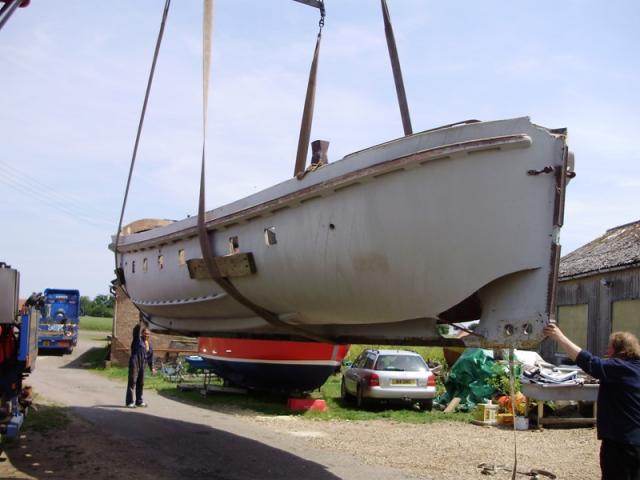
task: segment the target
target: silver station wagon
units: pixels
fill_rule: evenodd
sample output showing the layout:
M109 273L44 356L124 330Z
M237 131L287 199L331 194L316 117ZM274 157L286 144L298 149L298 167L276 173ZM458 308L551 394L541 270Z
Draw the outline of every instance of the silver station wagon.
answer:
M344 401L349 401L355 398L357 407L363 408L369 400L403 401L417 404L423 410L431 410L436 391L436 385L435 376L430 370L423 358L417 353L406 350L365 350L344 373L341 384L341 396Z

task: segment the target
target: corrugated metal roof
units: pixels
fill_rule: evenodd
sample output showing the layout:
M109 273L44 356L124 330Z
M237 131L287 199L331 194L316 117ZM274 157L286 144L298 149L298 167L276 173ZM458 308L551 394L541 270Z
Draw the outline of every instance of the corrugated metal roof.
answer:
M610 271L632 266L640 266L640 220L610 229L602 236L570 253L561 259L560 266L559 279L565 279Z

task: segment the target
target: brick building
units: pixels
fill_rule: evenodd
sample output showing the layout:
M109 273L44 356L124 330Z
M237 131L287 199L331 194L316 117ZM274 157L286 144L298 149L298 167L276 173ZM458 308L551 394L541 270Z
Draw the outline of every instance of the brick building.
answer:
M133 328L139 321L139 312L119 286L116 290L116 295L110 360L112 365L127 366L129 359ZM181 353L195 354L197 350L197 339L186 337L152 333L151 342L157 359L165 359Z

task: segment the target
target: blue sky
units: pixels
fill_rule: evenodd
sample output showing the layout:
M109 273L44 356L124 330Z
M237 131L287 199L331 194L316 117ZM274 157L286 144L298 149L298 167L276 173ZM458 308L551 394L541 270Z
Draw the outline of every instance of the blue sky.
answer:
M21 271L21 296L50 287L80 289L85 296L107 293L114 262L107 245L116 229L136 130L164 0L65 1L33 0L28 8L19 9L0 32L0 193L0 259ZM566 254L617 225L640 219L640 152L635 143L639 130L640 3L633 1L539 1L535 2L388 0L403 70L414 132L469 118L488 120L525 116L546 127L567 127L578 174L568 188L562 243ZM208 136L208 210L291 177L308 72L317 31L318 11L290 0L216 0ZM201 19L202 1L174 0L170 13L128 201L125 223L141 218L182 218L197 211L198 179L201 143ZM327 16L323 39L312 137L330 140L329 158L335 160L350 152L403 135L377 0L326 0Z

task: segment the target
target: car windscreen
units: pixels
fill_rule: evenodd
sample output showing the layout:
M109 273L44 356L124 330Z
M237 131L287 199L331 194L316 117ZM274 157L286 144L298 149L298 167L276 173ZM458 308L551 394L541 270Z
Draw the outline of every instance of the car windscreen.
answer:
M395 371L427 371L428 367L424 361L420 356L410 355L393 355L390 354L386 355L380 355L377 360L374 370Z

